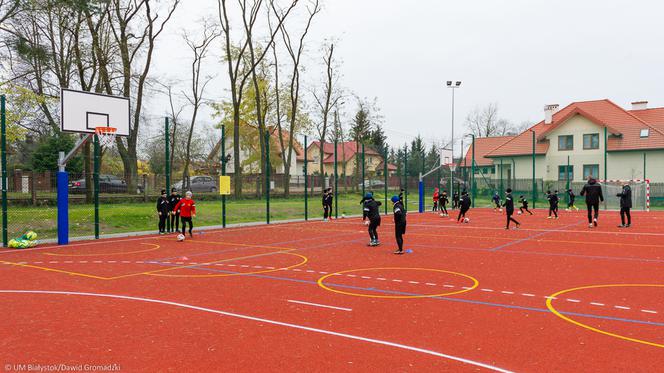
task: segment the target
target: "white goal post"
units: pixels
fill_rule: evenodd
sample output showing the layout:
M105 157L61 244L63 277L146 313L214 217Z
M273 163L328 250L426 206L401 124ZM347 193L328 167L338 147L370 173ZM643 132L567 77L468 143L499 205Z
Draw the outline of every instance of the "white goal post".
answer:
M605 209L619 209L620 207L618 198L616 198L616 194L622 190L622 185L629 184L632 190L632 199L633 209L638 210L650 211L650 179L638 179L624 180L610 179L608 180L598 180L598 181L602 187L605 201L604 204Z

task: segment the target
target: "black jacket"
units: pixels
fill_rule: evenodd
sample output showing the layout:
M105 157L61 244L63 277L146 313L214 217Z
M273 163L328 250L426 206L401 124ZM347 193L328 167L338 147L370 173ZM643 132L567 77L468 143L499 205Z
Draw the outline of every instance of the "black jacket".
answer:
M162 216L166 216L171 210L168 198L159 197L157 201L156 207L157 211L158 212L162 214Z
M622 192L617 194L617 197L620 197L620 207L623 208L632 208L632 204L631 189L629 185L624 185L626 186L623 186Z
M446 193L441 193L439 196L439 203L443 205L445 205L450 202L449 201L448 197Z
M402 203L400 201L396 203L395 203L393 208L394 218L394 222L397 227L405 227L406 223L406 212Z
M581 196L585 196L586 202L588 204L597 204L604 201L601 185L597 183L596 179L591 179L584 186L581 191Z
M527 209L528 207L528 202L526 198L521 198L520 201L522 205L522 209L523 208Z
M574 201L576 196L575 195L573 191L568 191L567 193L570 199L570 201Z
M554 207L558 205L559 201L559 197L555 194L548 194L547 197L551 207Z
M175 195L172 194L168 196L168 202L170 207L173 208L176 206L181 199L181 197L179 194L175 194ZM179 214L179 210L175 213L178 214Z
M505 197L505 202L503 203L503 207L505 207L506 211L508 214L512 214L514 211L514 204L513 197L511 193L507 193Z
M372 199L365 201L364 207L364 211L367 215L368 218L372 220L376 219L380 220L380 217L379 206L381 206L381 202Z
M460 206L462 210L466 210L470 209L471 205L471 199L467 194L466 196L462 196L460 200Z
M322 204L325 206L332 206L333 200L333 194L331 193L326 193L325 195L324 193L322 200Z

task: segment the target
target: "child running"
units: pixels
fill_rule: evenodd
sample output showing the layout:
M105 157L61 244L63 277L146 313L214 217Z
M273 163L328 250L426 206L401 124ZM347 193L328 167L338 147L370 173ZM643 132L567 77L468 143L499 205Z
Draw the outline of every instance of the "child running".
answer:
M629 184L624 184L621 193L616 194L620 199L620 205L621 209L620 211L621 221L621 225L618 226L618 228L629 228L631 225L631 215L630 210L632 206L631 188L630 188Z
M446 191L444 189L443 191L439 197L439 204L440 216L446 217L449 216L446 206L449 202L448 196Z
M514 203L512 193L512 189L507 187L506 192L505 201L502 206L505 207L505 211L507 219L506 230L509 230L510 226L510 222L514 222L516 225L515 229L518 229L520 227L520 223L512 217L514 213Z
M157 201L156 206L159 218L159 225L158 223L159 234L166 234L166 221L168 220L170 213L170 208L166 190L162 188L161 195Z
M492 199L492 200L494 204L494 212L498 210L500 210L502 213L501 202L500 197L498 192L496 191L493 196Z
M461 198L458 204L460 209L457 219L457 223L464 222L466 218L466 214L469 210L472 202L466 191L465 191L461 193Z
M381 220L379 209L381 205L381 201L374 201L372 193L367 193L365 196L364 210L369 220L369 225L368 230L370 237L370 242L367 246L377 246L381 244L378 239L377 228L380 226Z
M524 210L530 214L530 215L534 215L533 214L528 208L528 202L526 198L522 195L520 197L521 208L520 206L519 210L519 214L523 214Z
M395 254L399 255L403 254L403 236L406 232L406 212L403 207L403 204L400 200L398 196L394 196L390 199L393 203L393 208L395 228L395 236L398 248L394 253Z
M546 197L550 204L549 211L548 219L552 219L553 218L558 219L558 207L559 199L557 195L557 191L556 190L554 194L553 192L552 194L550 190L546 192ZM552 214L554 215L552 218Z
M576 195L575 194L572 189L568 189L567 192L569 200L567 209L565 210L569 211L573 210L578 211L579 209L574 205Z
M192 198L192 191L187 191L184 199L181 199L173 209L173 213L174 212L179 210L181 219L182 227L182 234L185 235L186 227L187 223L189 223L189 234L192 239L193 237L193 219L196 215L195 204L194 200Z
M433 206L432 211L434 212L438 211L438 204L440 192L439 194L439 188L435 188L434 190L433 197Z
M324 211L324 221L327 221L331 219L333 198L332 189L333 188L327 188L326 190L325 188L322 198L322 203Z
M369 200L373 198L373 192L369 192L365 194L365 196L361 199L360 204L362 205L363 211L362 220L365 226L370 224L369 220L367 220L367 215L366 204ZM367 196L371 196L368 199Z
M597 183L597 182L592 176L588 176L588 182L584 186L581 191L580 195L585 197L586 201L589 226L589 228L598 227L599 208L599 204L604 201L601 185Z

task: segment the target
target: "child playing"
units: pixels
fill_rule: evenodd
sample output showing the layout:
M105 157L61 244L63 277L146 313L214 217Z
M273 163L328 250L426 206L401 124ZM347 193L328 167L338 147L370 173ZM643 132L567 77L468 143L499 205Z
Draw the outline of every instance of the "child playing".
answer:
M506 229L509 230L510 222L514 222L516 225L515 229L518 229L520 227L520 223L511 216L514 214L514 205L512 193L512 188L507 188L506 192L505 201L503 205L505 207L505 211L507 219Z
M559 199L557 195L557 190L556 193L552 193L549 189L546 193L546 197L549 202L550 205L549 210L549 214L547 218L550 219L552 218L552 213L555 217L555 219L558 219L558 215L557 213L558 209L558 205Z
M453 203L452 209L457 209L459 206L459 193L454 191L452 199Z
M520 197L520 203L522 204L520 208L519 214L523 214L524 210L530 214L530 215L534 215L533 214L528 208L528 202L526 198L522 195Z
M369 220L367 220L367 212L365 208L366 204L369 200L369 199L373 198L373 192L369 192L361 199L360 204L362 205L363 211L362 222L363 220L364 225L369 225ZM366 197L369 196L369 198Z
M588 177L588 182L584 186L581 191L581 196L585 196L587 208L588 220L589 224L589 228L598 227L599 205L604 199L601 186L592 175Z
M170 207L168 199L166 190L162 188L161 192L161 196L158 198L156 206L159 218L159 225L158 223L159 234L166 234L166 222L169 217L170 211Z
M399 255L403 254L403 236L406 232L406 213L403 207L403 205L398 196L394 196L390 199L393 203L393 208L395 228L395 236L398 247L398 249L393 253Z
M186 227L187 223L189 223L189 234L192 239L193 237L193 219L196 215L195 207L195 203L192 197L192 191L187 191L184 199L181 199L173 209L173 213L174 212L179 210L181 218L182 226L182 234L185 235Z
M567 192L569 199L567 210L568 211L573 210L578 211L579 209L575 206L574 201L575 203L575 194L572 189L568 189Z
M178 232L179 230L180 210L170 213L170 223L169 232ZM177 192L176 188L171 188L171 194L168 198L169 206L170 207L176 206L181 199L181 196Z
M620 199L620 205L621 209L620 211L621 221L621 225L617 226L620 228L629 228L631 225L631 215L630 210L632 206L631 188L630 188L629 184L624 184L621 193L616 194ZM627 224L625 219L625 218L627 218Z
M462 192L461 198L458 204L460 209L457 219L457 223L462 222L464 222L466 214L469 210L472 202L466 191ZM464 220L460 220L463 218Z
M369 225L368 230L370 237L370 242L367 246L377 246L381 244L378 239L377 228L380 226L381 220L379 209L381 205L381 201L374 201L372 193L367 193L365 196L364 210L369 220Z
M500 197L498 192L496 191L493 196L492 199L492 200L494 204L494 212L498 210L502 211Z
M328 221L328 219L331 219L332 208L333 198L332 190L331 188L327 188L326 190L325 188L322 198L322 203L324 211L324 221Z
M446 206L449 202L448 196L446 191L444 191L440 194L439 201L439 209L441 212L441 216L445 216L443 217L449 216Z
M433 207L432 211L435 212L438 210L439 192L439 188L435 188L434 190L433 197Z

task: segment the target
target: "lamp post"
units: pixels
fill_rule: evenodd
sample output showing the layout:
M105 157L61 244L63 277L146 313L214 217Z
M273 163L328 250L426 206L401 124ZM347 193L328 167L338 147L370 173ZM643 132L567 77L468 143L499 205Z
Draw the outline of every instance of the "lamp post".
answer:
M532 134L532 198L533 208L535 208L537 195L536 180L536 134L534 130L531 129L529 130Z
M447 88L452 89L452 111L451 134L451 148L452 158L451 162L454 163L454 121L455 117L454 113L455 105L455 90L461 86L461 81L454 81L448 80L446 83ZM450 191L450 195L453 195L454 191L454 187L453 182ZM460 151L463 152L463 149Z
M475 177L475 135L473 134L469 134L469 135L472 139L472 143L471 145L472 149L471 170L471 190L472 206L474 209L475 205L476 190Z

